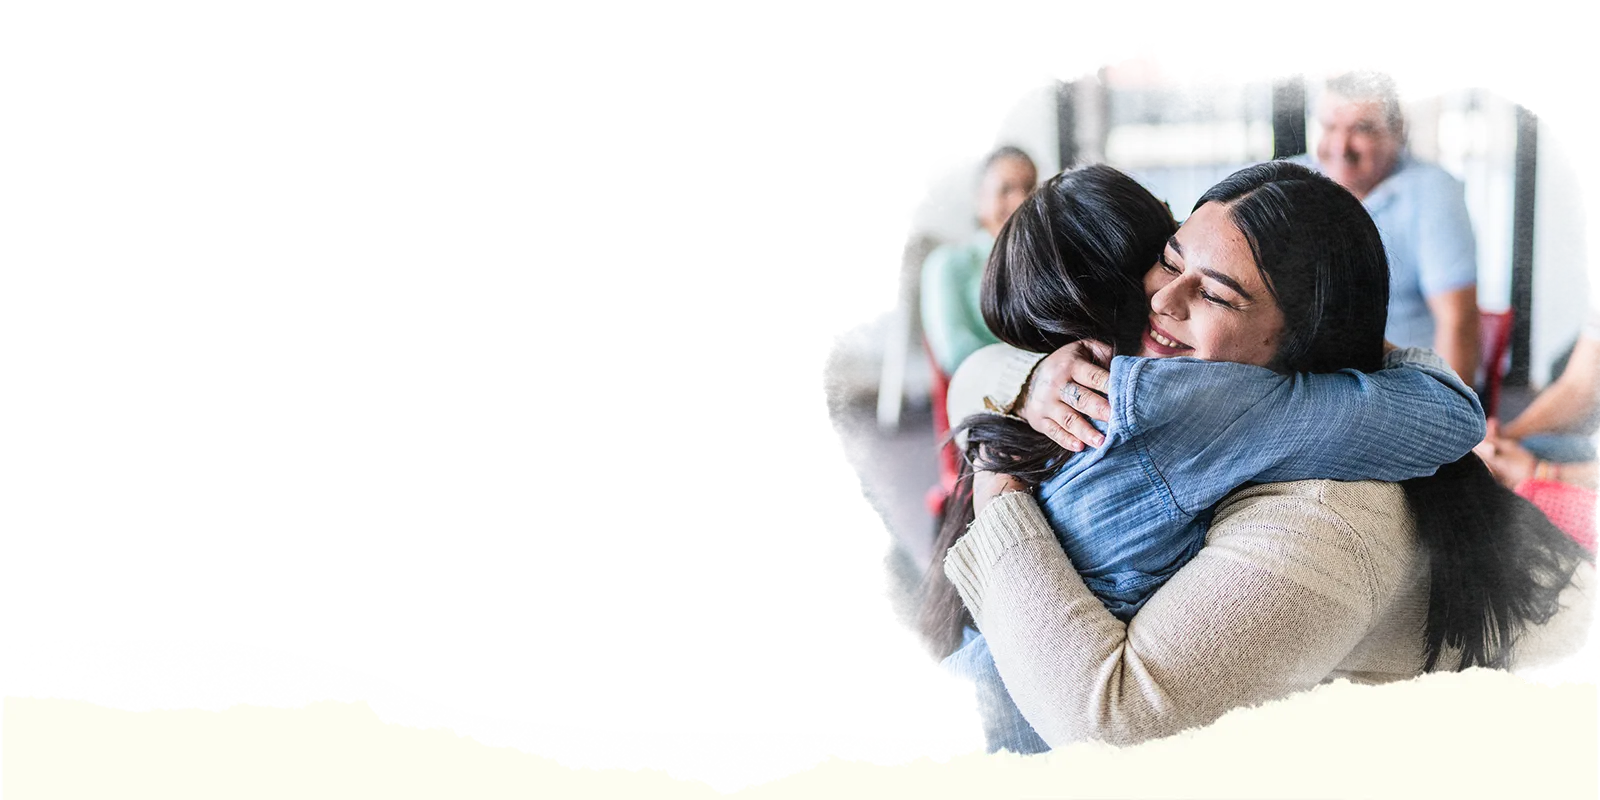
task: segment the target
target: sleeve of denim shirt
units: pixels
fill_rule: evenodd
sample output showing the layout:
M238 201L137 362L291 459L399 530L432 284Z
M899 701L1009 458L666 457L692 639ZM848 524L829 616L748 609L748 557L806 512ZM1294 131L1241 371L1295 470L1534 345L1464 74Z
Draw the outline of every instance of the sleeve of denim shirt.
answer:
M1153 480L1164 483L1175 503L1185 513L1199 513L1244 483L1321 479L1398 481L1433 474L1440 466L1466 455L1485 435L1484 416L1477 398L1434 353L1426 349L1410 348L1391 352L1384 369L1370 374L1348 369L1336 373L1284 375L1251 365L1180 358L1156 359L1117 357L1113 362L1111 385L1114 425L1121 424Z
M1433 170L1423 174L1426 179L1418 190L1416 226L1417 267L1421 290L1426 297L1474 285L1477 281L1477 265L1476 242L1461 182L1442 170Z

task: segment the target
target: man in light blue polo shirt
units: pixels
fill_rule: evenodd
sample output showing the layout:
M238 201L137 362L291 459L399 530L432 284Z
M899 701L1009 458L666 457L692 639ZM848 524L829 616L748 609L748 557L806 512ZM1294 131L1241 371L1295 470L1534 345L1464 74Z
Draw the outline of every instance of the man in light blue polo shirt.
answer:
M1476 299L1476 243L1465 202L1463 184L1438 166L1416 160L1405 149L1405 123L1394 84L1387 76L1371 73L1351 73L1328 80L1316 112L1322 130L1314 160L1304 156L1298 160L1323 172L1361 200L1379 228L1392 271L1386 337L1400 347L1432 347L1465 381L1472 381L1479 362L1478 309Z

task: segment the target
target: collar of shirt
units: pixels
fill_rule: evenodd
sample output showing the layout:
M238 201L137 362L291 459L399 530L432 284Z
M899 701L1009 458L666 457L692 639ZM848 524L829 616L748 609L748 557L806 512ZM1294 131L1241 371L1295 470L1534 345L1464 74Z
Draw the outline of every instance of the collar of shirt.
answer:
M1369 212L1375 212L1384 208L1394 201L1397 195L1396 183L1395 178L1407 169L1414 162L1407 149L1402 149L1398 156L1394 167L1387 177L1371 190L1362 202Z
M1361 202L1372 213L1385 207L1393 201L1398 191L1393 179L1408 168L1414 162L1408 148L1402 148L1397 158L1394 168L1386 178L1373 188ZM1311 153L1303 153L1291 156L1287 160L1310 168L1321 174L1326 174L1317 160Z

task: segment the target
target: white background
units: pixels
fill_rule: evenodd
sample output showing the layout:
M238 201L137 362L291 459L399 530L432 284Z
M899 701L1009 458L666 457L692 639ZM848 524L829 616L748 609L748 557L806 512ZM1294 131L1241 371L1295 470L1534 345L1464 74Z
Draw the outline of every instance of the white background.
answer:
M1157 5L1119 11L1023 6L868 9L844 3L759 11L738 4L539 9L508 3L127 3L12 3L0 15L0 677L5 695L72 698L133 710L365 699L388 722L439 727L586 766L652 766L728 788L798 770L829 756L892 762L975 749L979 741L964 693L937 673L889 612L881 560L888 543L826 418L822 363L835 337L889 309L905 230L931 178L987 149L1001 117L1041 81L1081 74L1110 59L1151 54L1195 70L1268 72L1367 63L1411 80L1488 85L1571 131L1595 131L1588 25L1556 15L1556 3L1452 7L1446 16L1385 2L1283 18L1278 6ZM1570 153L1592 188L1593 148Z

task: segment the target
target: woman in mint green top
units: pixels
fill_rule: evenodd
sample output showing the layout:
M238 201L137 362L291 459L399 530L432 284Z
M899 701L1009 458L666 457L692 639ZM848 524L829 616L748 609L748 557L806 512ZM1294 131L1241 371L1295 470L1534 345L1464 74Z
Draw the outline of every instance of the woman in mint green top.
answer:
M922 266L920 285L920 311L925 338L939 368L947 375L951 374L966 357L982 347L999 341L986 326L979 307L982 274L996 235L1014 211L1030 195L1037 183L1037 170L1032 160L1017 147L1001 147L986 158L978 195L978 219L981 229L964 243L940 246L929 255Z

